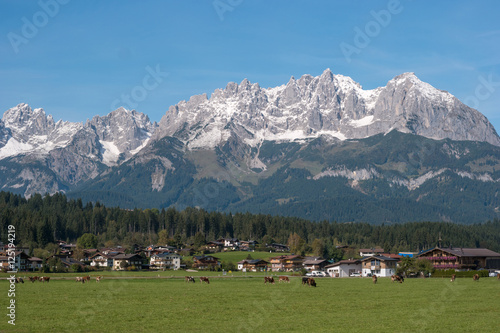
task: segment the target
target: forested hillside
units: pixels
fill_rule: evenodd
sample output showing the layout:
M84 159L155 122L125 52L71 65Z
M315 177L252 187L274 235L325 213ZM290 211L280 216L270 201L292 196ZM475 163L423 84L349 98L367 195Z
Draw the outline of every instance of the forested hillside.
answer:
M252 239L264 243L276 242L287 243L294 239L305 248L321 243L326 252L332 251L336 246L343 245L354 247L382 247L387 251L417 251L435 246L440 234L443 241L443 246L466 247L485 247L495 251L500 251L500 221L496 220L479 224L465 225L442 222L418 222L401 224L373 226L368 223L339 223L326 221L314 222L299 218L245 213L236 214L204 211L199 209L189 208L179 211L174 208L164 209L126 210L115 207L111 208L98 203L84 203L80 200L69 200L62 194L47 196L36 195L27 200L21 196L6 192L0 192L0 224L1 240L5 243L8 224L16 227L16 240L18 244L32 248L41 248L56 240L63 240L72 242L85 233L97 234L100 246L107 244L119 245L162 243L190 244L213 240L222 237L236 237L242 240Z

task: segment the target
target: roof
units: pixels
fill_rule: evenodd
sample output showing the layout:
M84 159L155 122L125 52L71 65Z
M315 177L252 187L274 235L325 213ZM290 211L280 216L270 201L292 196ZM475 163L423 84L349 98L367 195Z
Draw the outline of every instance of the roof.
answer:
M350 259L348 260L341 260L335 263L325 266L325 268L336 267L336 266L345 265L351 265L355 264L359 265L361 263L359 259Z
M437 249L442 251L447 252L453 255L461 257L500 257L500 253L495 252L491 250L484 248L442 248L436 247L419 253L419 256Z
M360 249L359 252L376 253L383 253L384 251L384 249L378 248L373 248L369 249Z
M320 264L328 260L324 259L309 259L311 260L306 260L302 263L305 265L311 265Z
M376 259L384 261L398 261L398 259L388 257L380 255L373 255L375 256L370 256L359 260L362 261L367 261L372 259Z
M142 258L137 254L119 254L115 256L114 255L113 259L122 260L128 260L132 258L137 257Z

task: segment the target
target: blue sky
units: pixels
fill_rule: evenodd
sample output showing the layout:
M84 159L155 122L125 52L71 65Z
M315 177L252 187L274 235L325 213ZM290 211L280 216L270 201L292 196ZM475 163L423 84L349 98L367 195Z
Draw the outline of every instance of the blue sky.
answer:
M195 94L210 93L231 81L240 82L245 78L266 88L286 83L292 75L297 78L304 74L319 75L328 67L335 73L350 76L367 90L384 85L393 77L404 72L415 72L420 79L440 89L449 91L467 104L478 109L500 130L500 1L413 1L409 0L371 1L264 1L252 0L166 1L83 1L71 0L11 1L0 0L0 112L4 111L22 102L42 108L56 120L85 121L95 115L106 115L118 104L147 114L154 121L159 121L170 106ZM123 95L135 96L127 99Z

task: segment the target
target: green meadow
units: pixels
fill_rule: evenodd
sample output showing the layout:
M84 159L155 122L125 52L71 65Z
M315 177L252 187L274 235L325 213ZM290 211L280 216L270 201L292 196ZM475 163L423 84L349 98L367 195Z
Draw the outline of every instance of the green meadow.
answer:
M289 284L264 285L262 276L248 277L237 275L221 277L214 273L205 275L210 276L210 284L186 283L183 278L186 272L177 272L175 276L147 274L138 279L127 273L109 274L100 282L78 283L66 275L66 279L53 279L50 283L28 282L16 285L16 326L9 325L7 314L9 284L4 280L0 281L0 303L4 313L0 325L0 332L285 332L497 332L500 315L500 281L494 278L482 278L477 282L464 278L451 282L447 279L407 279L403 284L393 283L387 278L380 278L376 285L368 278L354 278L344 279L318 278L316 288L302 285L299 277L291 277ZM200 276L200 272L189 275Z

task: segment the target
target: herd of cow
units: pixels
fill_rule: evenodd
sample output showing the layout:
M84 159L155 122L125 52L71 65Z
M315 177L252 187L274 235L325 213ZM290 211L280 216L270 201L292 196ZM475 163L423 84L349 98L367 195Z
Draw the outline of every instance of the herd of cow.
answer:
M82 277L76 277L76 282L81 282L82 284L86 282L90 282L91 278L90 276L84 276ZM96 282L100 282L100 280L104 277L102 276L97 276L96 278Z
M302 285L307 285L311 286L316 287L316 282L314 278L302 277ZM30 276L29 279L32 283L36 281L45 282L49 282L51 277L46 277ZM404 277L399 275L391 275L391 281L395 282L404 283ZM82 283L89 282L92 278L89 276L82 277L76 277L76 282L80 282ZM264 284L275 284L274 277L270 276L266 276L264 279ZM279 282L290 283L289 276L279 276L278 280ZM195 280L193 276L185 276L185 282L191 282L195 283ZM208 277L199 277L201 283L205 283L210 284ZM24 283L24 280L19 277L15 279L15 283ZM378 279L376 275L373 275L372 278L373 283L376 284ZM473 281L478 281L480 277L477 273L473 277ZM100 282L103 276L96 276L96 282ZM451 276L451 282L455 281L456 277L456 273ZM500 274L497 274L497 279L500 280Z
M33 284L35 281L46 282L50 282L50 277L46 277L30 276L29 279ZM24 283L24 280L22 278L18 277L15 281L17 283Z

